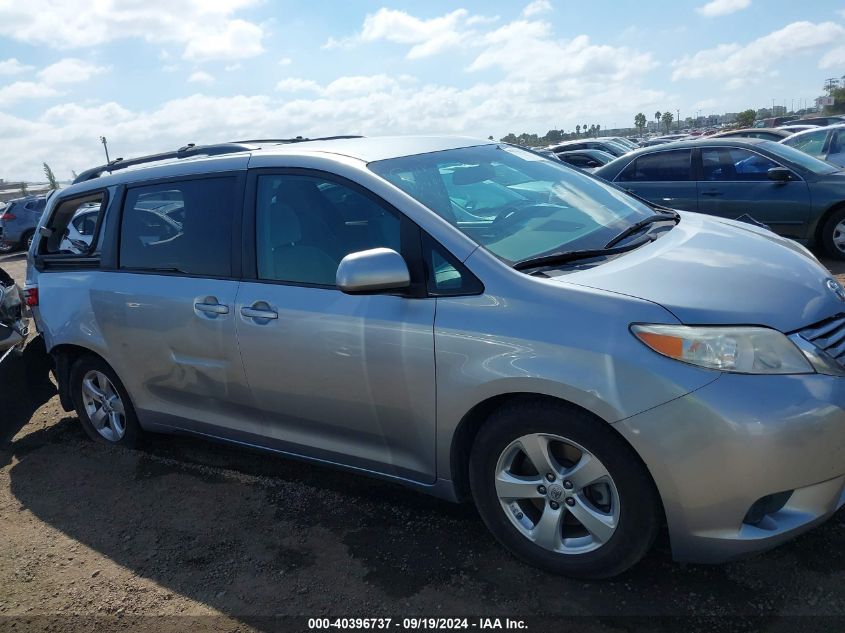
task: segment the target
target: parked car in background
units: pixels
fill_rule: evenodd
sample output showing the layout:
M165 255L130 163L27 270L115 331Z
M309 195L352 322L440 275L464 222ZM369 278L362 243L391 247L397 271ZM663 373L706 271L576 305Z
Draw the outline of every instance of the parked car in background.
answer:
M834 125L836 124L845 123L845 115L831 115L827 116L823 116L804 118L793 121L793 123L800 124L810 124L822 126Z
M632 141L627 138L623 137L602 137L601 136L602 140L606 140L614 142L623 146L631 150L638 149L641 145L637 142Z
M6 253L18 248L28 248L36 227L45 207L46 197L34 195L11 200L0 214L0 253Z
M787 116L771 117L764 119L755 121L753 127L760 128L774 128L787 123L796 121L797 117L793 115L789 115Z
M711 138L641 149L596 170L596 175L644 198L671 208L692 211L733 219L747 215L771 228L777 234L823 249L832 257L845 260L845 173L837 167L783 144L757 139Z
M845 365L828 341L844 334L842 289L804 248L756 227L645 203L591 176L519 148L474 139L421 137L329 140L284 145L237 143L184 149L167 155L89 170L51 200L30 253L25 292L47 348L54 355L60 403L77 414L87 435L105 444L133 446L145 431L195 434L378 476L453 501L472 499L489 530L516 556L551 572L591 578L618 575L644 557L665 523L674 556L680 560L716 563L776 545L828 519L845 503ZM101 201L100 227L84 257L59 251L64 228L82 204ZM177 192L184 204L184 221L176 236L164 225L150 226L145 203L164 192ZM462 220L455 210L466 201L466 186L487 219Z
M565 163L582 169L588 171L592 171L614 160L616 157L606 152L599 150L574 150L561 152L556 155L558 159Z
M781 141L782 144L795 148L815 157L845 168L845 124L839 124L830 126L812 129L797 133Z
M789 132L793 134L804 131L810 129L815 129L821 126L816 125L808 124L799 124L789 123L781 126L777 126L777 129L784 130Z
M566 151L584 150L588 149L593 150L600 150L615 156L622 156L630 151L632 148L614 141L602 139L589 139L585 140L575 140L563 142L549 147L555 154Z
M782 128L758 128L747 128L727 131L714 134L709 138L755 138L777 142L791 135L793 133Z
M641 147L649 147L669 143L678 140L683 139L689 136L686 134L669 134L663 136L655 137L647 140L641 143Z

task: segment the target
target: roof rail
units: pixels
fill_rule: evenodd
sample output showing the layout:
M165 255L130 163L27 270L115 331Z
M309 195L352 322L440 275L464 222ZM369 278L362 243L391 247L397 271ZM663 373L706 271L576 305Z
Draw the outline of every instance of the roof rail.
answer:
M172 159L180 159L195 156L210 156L234 153L259 149L261 144L282 144L295 143L315 140L336 140L358 138L363 137L355 135L342 135L317 138L305 138L301 136L284 139L254 139L200 146L190 143L174 151L128 159L118 158L113 160L106 164L86 170L80 174L74 179L73 184L84 182L100 177L105 172L111 173L118 170L137 165Z
M196 156L211 156L241 152L256 149L255 147L244 143L224 143L212 145L200 146L190 143L175 151L161 153L129 159L117 158L104 165L89 169L81 173L74 179L73 184L89 181L100 176L105 172L111 172L137 165L177 158L178 159Z
M360 135L338 135L332 136L311 138L299 136L293 138L281 139L253 139L233 141L235 143L274 143L279 144L294 143L314 141L337 140L364 138Z

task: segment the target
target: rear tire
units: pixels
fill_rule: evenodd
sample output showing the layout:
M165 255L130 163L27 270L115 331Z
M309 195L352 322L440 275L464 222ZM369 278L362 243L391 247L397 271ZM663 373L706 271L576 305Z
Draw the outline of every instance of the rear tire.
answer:
M75 408L85 431L91 439L106 444L119 445L131 448L139 445L144 436L128 394L114 370L104 360L92 355L85 355L75 362L70 371L70 389Z
M637 563L652 546L662 521L658 494L647 470L631 447L603 421L571 404L523 400L507 405L491 415L476 437L470 456L470 487L478 510L490 531L515 556L546 571L571 577L597 579L618 575ZM539 460L544 466L533 466Z
M32 242L34 238L34 231L29 231L24 234L22 241L22 245L24 249L28 252L31 246Z
M824 223L821 234L821 241L827 255L838 260L845 260L845 207L842 207L831 214Z

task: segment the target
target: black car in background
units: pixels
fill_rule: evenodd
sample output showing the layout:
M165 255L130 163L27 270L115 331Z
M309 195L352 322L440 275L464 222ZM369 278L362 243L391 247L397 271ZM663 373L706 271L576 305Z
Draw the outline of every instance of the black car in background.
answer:
M758 139L732 138L708 138L699 140L676 142L635 151L596 170L594 174L638 196L668 207L734 219L747 215L771 228L774 232L811 246L823 247L829 255L845 261L845 171L786 145Z
M614 160L616 157L606 152L599 150L592 150L587 149L583 150L564 151L556 154L556 158L565 163L588 171L592 171Z

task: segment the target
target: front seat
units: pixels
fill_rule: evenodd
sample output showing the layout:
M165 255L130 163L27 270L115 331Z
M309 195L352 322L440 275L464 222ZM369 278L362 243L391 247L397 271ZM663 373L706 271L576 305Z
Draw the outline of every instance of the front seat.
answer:
M303 224L292 206L282 203L274 203L271 208L271 233L277 242L272 248L272 259L275 279L323 285L335 285L338 260L318 245L327 236L303 236Z

